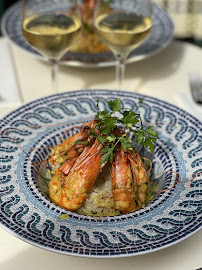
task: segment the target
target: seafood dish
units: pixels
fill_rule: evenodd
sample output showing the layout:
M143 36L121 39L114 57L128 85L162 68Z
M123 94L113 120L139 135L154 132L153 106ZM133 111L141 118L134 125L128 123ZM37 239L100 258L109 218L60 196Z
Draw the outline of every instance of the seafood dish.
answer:
M10 113L1 120L0 198L1 208L0 226L16 237L39 248L65 255L93 258L112 258L137 256L150 253L176 244L188 238L201 229L201 192L202 176L200 160L201 122L191 114L169 103L152 97L130 92L106 89L102 90L92 90L70 91L42 98L24 105ZM50 198L49 189L50 182L59 167L70 158L70 154L75 155L74 149L79 152L75 162L80 162L80 172L84 170L88 159L93 158L98 154L92 147L96 139L101 145L101 171L95 181L86 200L77 211L68 210L54 203L54 198ZM133 152L134 146L141 158L146 171L148 180L145 206L133 212L125 214L114 208L114 203L112 183L111 174L116 171L115 163L119 151L123 151L124 155ZM158 137L154 145L154 152L146 147L151 143L142 134L149 135L152 131L150 125L158 132ZM115 97L121 99L121 104L125 109L112 114L108 102L112 101ZM65 141L71 142L72 148L66 152L67 158L60 148ZM136 124L135 116L141 114L144 131L140 121ZM114 123L117 117L121 118L122 123ZM97 111L97 102L98 98L101 112ZM77 137L87 132L87 138ZM81 159L85 148L85 163ZM152 170L150 171L149 159L152 163ZM142 141L146 149L143 154ZM153 190L152 181L156 186ZM154 189L154 195L149 196ZM131 161L127 157L127 164ZM90 169L95 165L91 163ZM120 110L118 105L115 110ZM119 154L120 160L123 154ZM119 172L125 172L125 168ZM61 186L60 191L65 189ZM139 203L134 200L135 205Z
M131 140L125 132L124 128L117 125L113 120L117 118L110 115L105 111L98 114L96 118L80 127L80 131L52 148L50 158L48 160L52 177L49 183L49 197L52 202L61 207L67 210L74 211L81 214L99 216L117 215L129 213L144 207L147 202L148 196L148 184L149 174L142 159L133 145ZM150 134L150 138L155 142L156 133L149 128L147 129ZM131 112L125 112L121 121L128 119ZM131 123L127 122L127 125L131 127ZM132 121L135 123L134 118L131 117Z

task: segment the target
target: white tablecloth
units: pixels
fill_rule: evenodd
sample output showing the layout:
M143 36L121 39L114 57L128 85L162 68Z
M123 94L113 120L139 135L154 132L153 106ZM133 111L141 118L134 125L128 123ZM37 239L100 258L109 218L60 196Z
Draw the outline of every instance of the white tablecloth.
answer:
M177 269L180 270L195 270L202 267L202 232L198 232L184 241L165 249L159 251L144 255L127 258L115 259L95 259L81 258L61 255L37 248L28 244L23 241L16 238L1 228L0 229L0 270L26 270L47 269L51 270L60 269L60 270L67 269L76 270L109 269L118 270L125 269L129 270L139 269L144 270L148 269L163 270ZM139 62L127 65L124 86L125 90L137 92L160 98L188 110L194 114L194 106L189 106L189 102L183 105L183 100L179 94L182 93L186 96L189 92L188 75L190 71L202 71L202 53L200 49L192 45L178 42L173 42L167 49L152 57ZM50 68L48 64L37 59L18 48L12 45L11 48L11 56L15 73L15 78L20 90L19 97L22 98L21 103L28 102L40 97L51 94L50 87ZM117 87L114 78L114 67L98 69L85 69L61 66L59 77L59 88L61 92L79 89L89 89L102 88L113 89ZM0 104L0 117L4 115L20 105L8 100L5 104Z
M189 93L188 73L195 71L202 72L202 51L200 48L190 44L175 41L166 49L156 55L139 62L127 65L126 70L126 78L123 87L126 90L149 95L160 98L166 101L170 102L187 110L194 114L194 107L190 106L184 105L179 94L184 94ZM36 58L24 51L12 45L10 50L14 67L16 71L16 76L22 102L28 102L40 97L51 94L51 76L49 64ZM64 66L60 66L59 79L59 91L61 92L82 89L93 89L97 88L112 89L116 89L115 76L115 67L88 69ZM3 116L13 108L20 105L11 102L0 107L0 116ZM1 95L1 87L0 92Z

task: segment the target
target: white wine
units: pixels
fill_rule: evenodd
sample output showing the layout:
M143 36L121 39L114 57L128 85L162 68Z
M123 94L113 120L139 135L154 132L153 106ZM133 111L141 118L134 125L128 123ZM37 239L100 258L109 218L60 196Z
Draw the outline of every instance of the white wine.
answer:
M22 28L23 34L28 42L33 46L41 53L49 59L53 59L58 60L63 56L78 39L80 35L81 29L81 24L80 19L74 16L66 16L68 15L57 13L59 14L52 14L31 16L26 18L23 22Z
M118 13L104 14L97 17L95 24L96 30L98 34L103 40L111 49L115 54L126 55L135 48L139 46L148 36L151 30L152 24L152 18L137 15L133 13L129 13L117 12Z

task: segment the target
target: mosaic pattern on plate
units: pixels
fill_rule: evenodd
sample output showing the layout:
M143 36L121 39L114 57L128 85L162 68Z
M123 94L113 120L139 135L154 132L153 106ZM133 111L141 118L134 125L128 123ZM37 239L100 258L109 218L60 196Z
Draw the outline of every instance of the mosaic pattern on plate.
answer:
M198 175L191 183L186 181L202 172L202 160L201 153L202 147L201 122L186 112L172 105L157 99L127 92L104 90L86 90L59 94L34 101L16 110L0 120L1 131L0 140L0 221L1 225L15 235L24 240L39 247L60 253L81 256L99 257L139 255L163 248L178 242L199 230L201 226L202 208L201 193L202 175ZM45 159L49 152L35 147L44 147L56 144L63 131L70 127L89 120L93 117L96 111L97 98L100 99L101 109L107 109L107 101L116 97L120 97L125 108L136 110L136 104L140 97L145 97L140 109L144 124L154 125L161 136L156 144L154 157L155 170L157 174L163 171L174 171L178 173L183 184L178 183L173 189L163 192L153 201L145 207L133 213L116 217L97 218L79 215L60 208L51 203L41 192L35 180L33 163L29 160ZM171 173L165 173L165 188L171 188L175 181L175 175ZM65 221L60 218L61 214L68 214L69 218Z

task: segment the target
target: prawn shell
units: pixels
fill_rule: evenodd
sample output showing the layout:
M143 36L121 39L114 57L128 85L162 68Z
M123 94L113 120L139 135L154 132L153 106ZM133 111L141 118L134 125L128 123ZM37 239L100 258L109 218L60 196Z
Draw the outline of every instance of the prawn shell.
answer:
M148 178L146 170L141 158L135 148L134 147L133 151L128 151L128 158L131 166L131 170L133 175L134 182L136 193L135 195L135 199L138 205L138 209L139 208L143 207L146 203L147 198L148 186Z
M112 191L114 199L114 203L115 209L117 209L123 212L123 213L127 213L135 210L136 206L134 200L132 196L133 190L133 179L129 161L128 161L126 153L119 147L115 154L112 166L111 173L112 187Z
M68 180L67 186L62 190L62 204L66 209L74 211L78 210L83 204L89 195L89 194L94 183L100 171L100 165L101 157L99 156L97 157L93 157L91 161L89 162L93 162L93 166L88 164L85 164L82 168L82 170L78 170L73 173L69 175Z
M93 120L85 124L85 125L81 131L66 139L60 144L56 145L53 149L52 147L51 157L49 160L50 165L54 167L55 166L57 166L62 163L69 159L72 159L79 156L82 152L84 148L84 146L75 146L76 141L84 141L88 139L89 134L92 129L96 127L97 121Z
M62 193L62 183L64 180L64 175L63 173L58 171L54 174L49 183L49 197L51 201L57 205L61 205Z
M68 210L75 211L79 209L83 204L87 198L96 179L101 170L102 166L101 161L101 153L102 145L96 141L90 148L86 147L81 155L77 159L73 167L71 168L61 192L61 202L60 206Z

